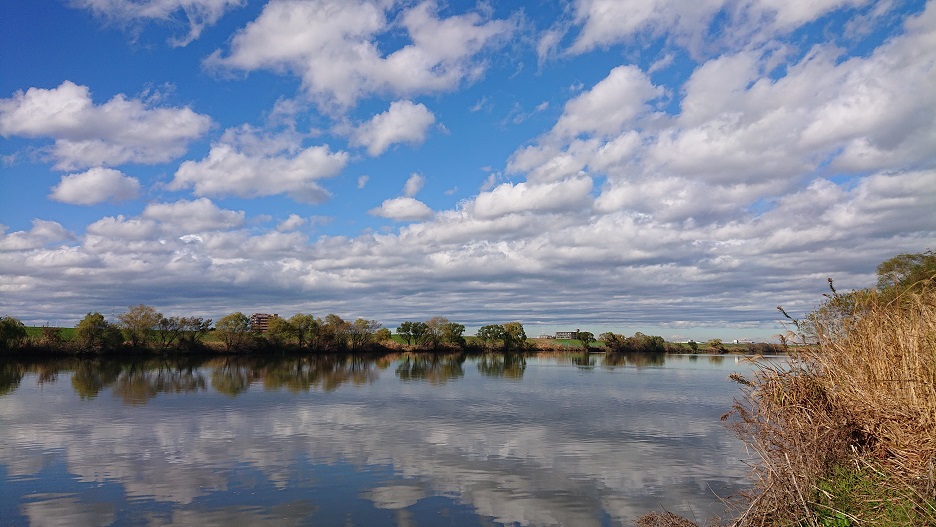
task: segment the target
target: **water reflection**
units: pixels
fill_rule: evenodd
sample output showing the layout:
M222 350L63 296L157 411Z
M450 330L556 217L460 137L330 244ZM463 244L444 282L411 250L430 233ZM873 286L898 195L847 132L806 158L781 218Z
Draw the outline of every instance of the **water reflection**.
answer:
M443 384L450 380L464 377L463 365L466 359L464 354L447 355L427 354L421 354L416 356L408 355L399 362L395 372L398 378L404 381L423 380L435 385Z
M489 354L482 355L477 361L476 366L479 372L483 375L491 377L500 378L500 377L517 380L522 379L526 366L526 358L521 354L515 353Z
M198 361L60 361L56 363L0 363L0 496L0 524L41 524L54 515L69 524L201 524L432 525L441 522L454 525L630 525L638 514L663 507L705 518L722 510L716 495L736 494L746 475L738 443L717 422L736 392L726 376L749 366L678 357L646 358L578 354L562 357L524 357L520 355L360 357L220 358Z

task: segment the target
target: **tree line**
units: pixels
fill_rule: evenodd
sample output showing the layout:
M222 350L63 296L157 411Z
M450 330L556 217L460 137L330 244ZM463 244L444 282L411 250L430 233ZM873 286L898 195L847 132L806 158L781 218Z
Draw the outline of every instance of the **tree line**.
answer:
M493 350L520 351L528 349L527 337L520 322L483 326L475 339L466 339L464 325L439 316L425 321L405 321L396 328L396 336L378 321L359 318L351 322L335 314L318 317L300 312L290 317L270 316L262 328L241 312L234 312L216 320L200 317L165 316L151 306L141 304L130 307L111 321L99 312L90 312L80 320L73 330L44 326L40 333L32 335L18 319L8 316L0 317L0 350L107 353L125 351L182 352L200 352L311 351L327 353L400 350L405 349L420 351L489 351Z

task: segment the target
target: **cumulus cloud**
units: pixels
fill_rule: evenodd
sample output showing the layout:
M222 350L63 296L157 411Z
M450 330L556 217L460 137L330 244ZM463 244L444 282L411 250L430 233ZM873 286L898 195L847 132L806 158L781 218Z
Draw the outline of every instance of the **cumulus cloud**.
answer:
M304 89L323 107L341 109L353 106L359 99L376 93L402 96L451 90L466 80L475 80L483 71L483 64L475 56L515 32L516 22L504 20L487 20L478 11L439 19L434 2L422 2L399 13L391 12L392 4L373 1L348 2L337 0L285 1L267 3L258 18L233 37L229 54L223 55L219 50L208 59L207 64L219 67L249 71L260 69L287 70L301 76ZM377 46L376 37L400 27L412 42L386 55ZM388 14L395 14L396 24L388 22Z
M68 241L74 239L73 235L66 230L59 222L36 219L32 220L32 228L28 231L16 231L5 235L6 226L0 225L0 250L9 251L37 249L52 243Z
M126 175L115 169L96 167L82 173L70 174L62 177L60 183L54 187L49 197L54 200L66 203L84 205L92 205L107 201L122 201L138 198L140 191L140 184L137 179Z
M308 220L296 214L290 214L288 218L279 223L276 228L278 231L283 232L294 230L306 224Z
M386 200L377 208L371 210L370 214L383 217L397 221L411 221L424 220L431 217L433 213L432 209L422 202L411 197L404 196Z
M30 88L25 92L18 91L10 99L0 99L0 136L45 137L54 139L51 155L56 161L56 169L67 170L97 166L113 166L129 162L144 163L159 163L169 161L183 154L190 142L202 136L210 126L213 120L188 108L151 108L147 103L118 94L102 105L94 105L88 87L65 81L54 89Z
M140 215L142 219L156 220L177 230L192 232L235 228L243 225L245 216L244 211L234 211L222 209L206 198L200 198L195 200L182 200L172 203L156 203L148 205Z
M648 109L646 102L663 94L663 88L655 87L639 68L632 66L620 66L615 68L602 80L589 90L568 102L561 117L553 128L552 133L561 138L571 138L580 134L603 135L619 132L636 117Z
M197 196L237 196L246 198L285 194L297 201L314 204L327 200L330 194L318 184L319 180L331 177L341 172L348 163L349 157L346 152L334 152L326 145L308 147L295 153L281 152L272 155L254 154L238 150L235 145L220 142L213 145L207 157L199 161L186 161L181 164L169 186L173 190L192 188ZM264 151L260 146L254 144L250 152Z
M413 197L423 188L425 181L424 177L417 173L413 173L407 180L404 186L403 191L404 195L408 197Z
M393 101L387 111L376 115L354 131L351 141L353 145L366 147L369 155L378 156L387 150L391 145L399 143L407 143L413 145L421 144L425 139L427 128L435 122L435 116L422 104L415 104L410 101Z
M578 54L632 39L639 35L664 36L697 54L703 51L706 41L720 41L737 46L762 44L777 35L787 33L836 9L862 7L868 3L864 0L825 0L806 2L787 2L780 0L748 0L741 2L732 2L725 0L710 0L688 3L677 0L649 0L641 2L622 2L615 0L576 0L573 5L574 25L580 28L568 52ZM539 55L544 58L556 46L558 39L552 30L541 37ZM717 17L724 18L718 25L719 34L712 34L713 20Z
M547 213L565 211L577 211L587 206L593 181L588 177L577 177L558 182L536 184L528 182L515 184L504 183L490 191L479 194L472 203L472 211L480 218L491 218L514 213L527 212Z
M95 15L118 23L130 23L156 20L177 23L179 18L190 27L188 34L183 37L173 37L169 41L172 46L184 46L198 38L205 27L213 25L228 11L244 4L246 0L70 0L73 6L91 10Z

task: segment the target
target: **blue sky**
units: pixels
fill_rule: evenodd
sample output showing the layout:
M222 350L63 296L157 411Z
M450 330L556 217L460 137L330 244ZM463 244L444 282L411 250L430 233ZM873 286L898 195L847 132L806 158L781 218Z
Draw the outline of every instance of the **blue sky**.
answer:
M143 302L170 314L218 317L233 311L328 314L375 319L394 329L402 321L444 316L470 327L519 319L531 334L579 327L595 331L650 332L669 338L768 338L781 332L775 305L801 314L818 304L829 276L843 289L871 286L876 264L898 253L936 248L936 7L933 2L832 0L796 3L771 0L494 2L268 0L35 0L3 3L0 15L0 311L34 324L72 325L89 310L111 314Z

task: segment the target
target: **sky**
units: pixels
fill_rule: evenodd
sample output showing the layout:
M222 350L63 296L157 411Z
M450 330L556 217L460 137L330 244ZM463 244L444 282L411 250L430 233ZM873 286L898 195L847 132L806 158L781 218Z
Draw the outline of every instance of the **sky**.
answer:
M458 2L371 0L34 0L0 3L0 312L34 325L72 326L89 311L112 316L142 302L168 315L214 317L238 311L373 319L394 330L401 321L444 316L469 328L520 320L529 336L573 329L661 335L667 339L771 339L785 330L777 305L799 317L820 304L831 277L840 291L874 286L876 265L899 253L936 249L936 2L905 0L597 0Z

